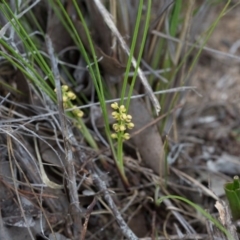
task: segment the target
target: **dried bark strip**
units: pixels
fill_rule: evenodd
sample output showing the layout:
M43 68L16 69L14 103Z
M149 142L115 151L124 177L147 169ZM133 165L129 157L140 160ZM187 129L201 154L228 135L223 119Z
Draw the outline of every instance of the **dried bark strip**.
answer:
M60 121L63 132L62 132L64 140L64 146L66 154L66 159L68 163L67 170L68 175L67 180L68 187L69 191L70 203L72 206L70 209L73 220L73 234L75 239L79 239L80 234L82 229L82 222L81 215L82 211L80 205L78 197L78 193L76 181L76 174L74 166L73 155L70 142L67 140L72 137L72 133L64 115L61 87L60 80L60 75L57 64L56 58L55 58L51 40L47 34L46 39L46 43L49 56L50 56L51 66L53 72L55 83L57 95L58 102L59 116Z

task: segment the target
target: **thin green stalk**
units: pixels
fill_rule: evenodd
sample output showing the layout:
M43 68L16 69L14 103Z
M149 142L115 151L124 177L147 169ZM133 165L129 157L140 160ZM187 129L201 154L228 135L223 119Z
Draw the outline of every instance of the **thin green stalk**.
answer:
M122 136L121 136L118 138L117 151L117 155L118 163L120 170L121 174L125 175L124 170L123 155L123 143ZM123 134L119 134L121 135Z
M228 230L224 228L224 227L219 221L214 218L207 212L201 208L201 207L187 199L179 196L173 195L167 195L169 196L164 196L158 199L156 199L156 205L158 205L158 206L166 199L177 199L182 201L186 203L194 208L199 212L205 217L209 220L221 231L226 235L229 240L234 240L233 236L232 236Z
M32 12L32 11L29 12L31 17L32 18L34 23L40 32L44 35L44 32L42 28L37 20L35 16Z
M138 11L136 23L134 30L133 38L130 51L130 55L129 56L125 74L124 77L121 95L120 105L122 105L124 101L124 98L126 94L126 92L128 81L128 74L130 70L131 65L135 47L136 45L137 37L139 30L141 20L143 4L143 0L140 0L139 6L138 7ZM128 91L128 97L126 105L126 110L128 111L129 106L130 102L130 98L132 94L138 70L139 65L140 63L146 36L146 33L148 28L147 26L149 18L147 18L146 25L145 24L144 35L143 40L141 44L141 49L139 54L138 57L137 65L135 69L134 76L131 83L130 88ZM129 185L128 180L125 174L124 168L123 153L123 133L120 133L118 138L117 158L120 172L123 178L124 178L124 182L128 185ZM150 15L151 7L151 0L150 0L148 6L148 12L147 17Z
M93 62L94 60L94 64L92 64L88 55L79 36L75 27L72 21L68 15L60 0L57 0L58 6L59 6L62 13L63 13L64 18L63 20L62 14L59 14L58 10L55 6L52 0L51 3L56 13L59 17L71 36L72 36L80 50L85 60L88 65L88 68L92 79L99 99L101 108L102 110L105 123L105 129L107 136L115 161L116 161L117 157L117 156L112 140L110 136L110 128L108 118L108 114L105 102L104 91L102 84L102 81L98 65L97 59L94 57ZM76 2L77 1L73 1L74 5L79 16L81 20L87 35L92 54L92 56L95 56L95 53L92 40L87 26L80 10ZM116 164L117 166L117 161Z
M134 31L134 34L131 46L129 59L128 60L127 68L125 73L121 95L120 105L122 105L124 101L123 100L126 94L127 85L128 81L128 73L129 73L132 60L134 51L136 45L137 37L141 20L142 13L143 1L140 1L136 23ZM128 113L129 104L130 106L130 101L133 91L134 86L138 72L138 68L140 64L143 51L147 34L150 17L151 9L151 0L148 1L147 11L146 22L145 24L143 36L137 60L137 63L129 90L128 91L128 98L126 104L126 110ZM118 142L117 157L120 170L122 176L124 177L125 181L128 181L125 175L124 169L123 154L123 133L120 133L117 140Z
M45 81L35 69L34 65L31 61L26 60L17 52L13 49L6 43L5 43L3 39L0 39L1 44L6 47L16 59L16 61L6 54L0 52L6 59L19 69L30 79L49 96L50 96L52 100L56 102L56 95L53 90L51 86ZM19 35L29 52L31 52L31 56L39 65L41 70L48 76L50 80L54 80L53 79L52 73L47 63L38 50L36 46L27 33L23 27L18 19L16 19L10 8L6 6L7 10L9 11L11 16L8 16L6 10L4 13L8 19L15 19L12 22L14 28ZM77 119L81 126L81 130L85 138L89 145L96 149L97 145L92 136L81 119ZM74 117L69 111L69 117Z
M85 53L85 59L87 59L87 62L89 66L89 69L91 69L91 76L93 79L95 84L94 84L97 91L101 106L103 112L104 118L106 124L106 128L108 136L109 136L110 130L108 120L108 115L105 102L104 90L103 89L101 76L96 57L93 58L96 74L95 74L90 61L87 55L86 51L84 51ZM92 56L96 56L93 44L88 28L80 10L77 4L76 0L73 1L73 2L76 9L77 13L81 20L87 36L89 43L90 48L91 50ZM82 48L84 49L84 47L82 44Z
M177 29L179 26L179 16L181 11L182 1L183 0L176 0L174 6L173 13L172 11L172 16L170 22L170 35L174 37L176 36Z
M17 19L12 11L6 2L4 1L5 4L4 4L10 14L10 17L9 15L1 5L0 4L0 8L8 20L11 22L14 29L19 35L21 39L25 39L26 37L26 41L23 41L23 43L30 52L31 50L32 55L36 61L41 67L42 71L48 76L52 84L54 83L54 81L52 73L49 67L39 52L36 46L31 39L29 35L25 30L19 20ZM13 19L14 21L11 20Z
M48 93L52 100L56 100L56 98L54 96L53 92L48 84L44 81L43 82L41 77L35 69L23 58L17 53L2 39L0 39L0 43L11 53L11 56L1 51L0 50L0 55L1 55L14 65L16 67L19 69L30 79L39 87L43 90ZM27 71L26 69L27 67Z
M109 126L108 115L105 103L105 98L103 86L102 81L100 76L100 72L98 66L97 60L98 59L94 58L94 63L97 69L97 77L95 80L95 85L98 85L99 89L99 97L102 109L105 122L107 136L114 156L115 162L116 160L116 165L122 178L124 185L128 187L129 184L127 178L125 174L123 160L123 142L122 137L118 138L118 143L117 152L116 154L115 149L112 140L110 136L110 130ZM74 3L75 7L84 27L89 43L91 51L93 56L95 56L95 53L93 44L88 28L80 10L76 5L76 4L75 0Z
M146 16L146 20L144 28L143 38L142 39L141 44L137 61L137 64L131 84L129 89L127 103L126 102L126 106L127 112L129 107L132 94L133 94L133 90L135 83L138 72L138 68L140 64L144 48L147 35L150 20L151 12L151 0L148 0L147 12ZM127 77L127 74L126 75Z
M238 176L234 176L233 181L231 182L226 183L224 186L225 195L226 195L229 205L229 206L231 210L233 220L236 221L240 219L240 181Z
M96 57L94 57L94 65L96 69L97 73L95 74L94 75L94 71L92 71L91 77L93 78L95 87L97 91L100 102L101 108L102 110L105 123L105 129L108 139L111 148L113 153L114 157L116 157L116 154L114 146L112 140L110 136L110 130L108 118L108 114L105 101L104 88L103 88L101 76L98 64ZM91 51L92 55L92 56L96 56L92 40L87 26L80 9L79 8L77 4L76 0L73 1L73 2L76 9L77 13L81 20L87 36ZM88 61L89 68L93 70L92 65L86 53L86 57Z
M228 1L221 12L217 17L213 24L212 24L204 41L201 48L200 48L195 57L192 64L191 65L189 69L187 77L188 77L188 76L192 70L193 67L195 66L196 62L200 55L204 46L205 46L208 40L212 34L217 25L220 20L224 15L227 10L228 6L231 2L231 0L228 0Z
M140 0L139 6L138 7L138 11L137 18L135 26L134 31L132 42L130 50L130 54L128 60L126 69L124 77L122 89L121 94L121 98L120 105L123 104L125 95L126 93L127 86L128 80L128 73L130 72L130 68L132 63L133 53L134 55L134 50L136 45L137 37L141 20L143 4L143 0ZM137 67L135 70L136 73L137 69Z

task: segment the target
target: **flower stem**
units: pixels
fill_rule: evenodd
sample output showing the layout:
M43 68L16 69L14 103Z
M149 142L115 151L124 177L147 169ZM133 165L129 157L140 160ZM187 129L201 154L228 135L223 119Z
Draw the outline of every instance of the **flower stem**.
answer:
M117 165L120 174L123 181L124 186L127 188L129 187L129 183L127 178L125 174L124 168L123 157L123 139L122 137L123 133L118 134L121 135L118 139L117 156L117 163L118 167Z

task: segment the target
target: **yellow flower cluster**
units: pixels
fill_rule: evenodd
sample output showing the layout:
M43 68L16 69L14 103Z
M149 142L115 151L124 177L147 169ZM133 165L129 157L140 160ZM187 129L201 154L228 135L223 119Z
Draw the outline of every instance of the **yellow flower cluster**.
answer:
M130 137L129 133L124 133L124 131L128 129L132 129L134 126L134 124L130 121L132 120L132 116L127 114L125 106L123 105L118 106L118 103L114 102L116 103L112 103L111 106L115 111L112 112L112 115L115 120L116 118L117 123L114 123L113 126L112 126L116 133L115 133L111 134L111 137L114 138L118 138L119 135L117 133L122 133L121 136L126 140L130 139Z
M83 115L84 113L79 109L78 109L76 105L72 105L71 101L76 99L76 95L71 91L70 91L68 86L67 85L63 85L62 88L62 93L63 105L64 109L73 108L74 108L73 111L72 111L75 116L80 118L84 116ZM56 89L55 90L56 92Z

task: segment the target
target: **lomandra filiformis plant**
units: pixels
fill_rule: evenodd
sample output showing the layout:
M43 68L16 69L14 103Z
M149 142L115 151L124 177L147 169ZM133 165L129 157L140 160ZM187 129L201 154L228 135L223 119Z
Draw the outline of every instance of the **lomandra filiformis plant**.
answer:
M123 181L128 188L129 184L124 171L123 154L123 141L126 140L130 139L130 134L126 132L127 129L131 129L135 126L132 122L132 116L128 114L127 115L127 110L125 106L121 105L119 106L117 102L115 102L111 104L112 109L114 110L112 113L113 118L116 120L116 124L115 122L112 127L115 132L111 134L112 139L117 139L118 142L117 147L117 163L120 174L123 180Z

